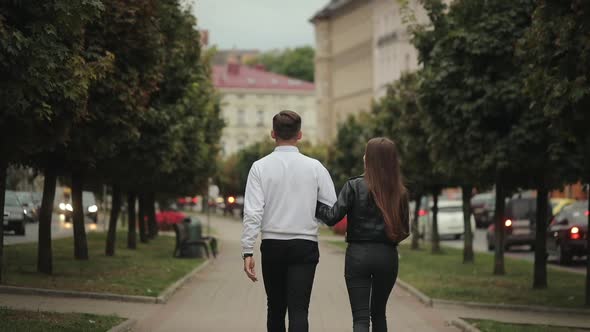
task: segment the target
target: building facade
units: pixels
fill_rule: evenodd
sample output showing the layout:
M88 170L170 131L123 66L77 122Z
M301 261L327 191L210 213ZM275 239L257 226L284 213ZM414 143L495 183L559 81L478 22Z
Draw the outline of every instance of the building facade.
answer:
M370 110L372 101L385 96L387 85L400 78L403 73L414 71L419 67L417 50L411 44L407 26L404 22L404 14L398 0L332 0L310 20L315 25L316 47L315 71L318 114L321 123L320 136L321 141L329 141L335 137L338 125L350 115ZM409 0L408 8L413 12L417 23L427 23L428 19L425 11L419 4L418 0Z
M221 137L222 154L226 157L237 152L248 145L270 138L273 116L282 110L291 110L297 112L302 118L303 141L307 141L313 144L317 143L317 116L314 84L273 73L268 72L261 68L255 68L235 63L231 63L224 65L213 65L213 81L222 98L221 111L226 124Z
M369 111L373 94L373 58L373 18L374 14L372 1L337 0L331 2L310 20L315 25L316 44L315 75L319 120L321 124L320 139L325 142L335 137L337 130L337 125L346 119L350 114L355 114L361 111Z
M373 42L374 52L374 81L373 85L374 91L374 97L378 99L386 95L388 85L397 80L406 72L413 72L419 68L418 55L418 51L412 44L410 35L407 24L404 23L404 12L398 0L374 0L374 38ZM408 3L408 9L413 13L416 23L423 24L428 22L427 14L424 8L419 4L417 0L410 0Z

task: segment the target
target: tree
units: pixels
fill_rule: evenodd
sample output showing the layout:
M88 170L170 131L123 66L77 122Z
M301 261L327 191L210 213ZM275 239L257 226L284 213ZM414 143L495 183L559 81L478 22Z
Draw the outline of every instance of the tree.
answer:
M0 73L2 88L0 92L0 107L2 111L0 118L0 174L5 172L4 168L11 163L28 164L44 170L46 175L43 200L39 224L38 271L44 273L52 273L51 238L51 220L56 171L51 158L39 157L44 154L56 158L53 150L69 141L71 128L86 115L81 107L87 99L89 84L104 72L113 58L109 53L96 53L94 59L86 59L82 45L86 26L97 19L104 8L100 0L77 2L61 0L51 0L40 6L19 1L2 2L0 6ZM4 180L0 184L0 191L5 191ZM2 245L0 245L0 262L2 254ZM20 137L15 142L14 137Z
M365 148L368 141L373 135L373 121L369 113L361 113L356 118L351 116L339 126L336 139L333 145L329 149L328 160L327 165L335 184L337 191L342 188L348 179L352 177L362 175L364 171L363 157L365 152Z
M313 48L309 46L304 46L291 49L289 48L282 50L275 50L263 53L247 63L250 65L262 65L269 71L310 82L314 82L314 62L315 52Z
M576 152L569 155L566 159L570 164L565 166L577 168L576 175L586 183L590 182L590 134L586 127L590 120L590 43L590 27L587 23L590 19L590 2L574 0L562 1L554 0L539 0L532 18L532 25L525 35L520 45L522 56L527 65L526 93L532 100L530 107L551 124L551 131L567 143L574 146ZM586 304L590 306L590 258L587 267L586 288ZM564 151L563 145L549 142L549 149L554 155ZM588 245L590 257L590 236Z
M467 179L460 179L465 187L473 185L473 175L485 182L494 182L496 189L495 223L496 231L495 274L504 274L503 250L504 194L519 179L513 177L515 165L512 161L517 153L511 140L511 131L520 118L523 110L528 104L528 99L522 93L522 68L515 59L515 44L529 26L533 0L523 0L508 2L497 0L480 1L470 0L454 2L445 16L445 4L438 0L423 0L431 21L431 28L420 26L413 28L413 40L420 53L420 60L424 63L423 78L420 86L421 102L431 121L431 140L436 142L435 152L439 155L458 157L442 161L443 169L450 170L453 166L460 171L469 170Z
M373 107L375 131L373 136L388 136L396 142L401 159L402 173L415 204L412 222L412 249L419 249L420 228L419 223L419 212L421 208L422 198L430 194L434 191L438 192L445 183L443 174L436 174L430 148L428 123L426 114L419 103L418 97L419 77L420 73L404 74L399 80L388 87L387 94ZM433 249L439 252L438 235L438 229L433 222L432 233Z

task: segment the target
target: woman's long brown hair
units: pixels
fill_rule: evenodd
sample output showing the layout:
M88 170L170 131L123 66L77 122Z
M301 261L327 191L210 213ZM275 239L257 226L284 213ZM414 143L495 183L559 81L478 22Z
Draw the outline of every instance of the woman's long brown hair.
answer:
M389 139L381 137L370 139L367 144L365 154L365 179L376 204L382 212L385 223L385 228L388 238L394 241L400 241L407 237L409 231L403 224L402 208L403 200L406 194L406 189L404 185L400 169L400 164L397 149L395 143Z

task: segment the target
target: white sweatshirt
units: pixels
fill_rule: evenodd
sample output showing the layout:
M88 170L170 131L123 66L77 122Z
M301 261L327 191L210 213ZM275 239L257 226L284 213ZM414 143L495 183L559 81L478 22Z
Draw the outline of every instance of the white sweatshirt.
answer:
M252 253L258 234L262 232L262 239L277 239L281 240L300 239L317 241L318 223L315 217L316 203L319 201L331 206L335 203L337 199L333 182L326 168L318 161L301 154L296 146L279 146L269 155L257 161L252 165L247 181L244 206L243 232L241 241L243 253Z

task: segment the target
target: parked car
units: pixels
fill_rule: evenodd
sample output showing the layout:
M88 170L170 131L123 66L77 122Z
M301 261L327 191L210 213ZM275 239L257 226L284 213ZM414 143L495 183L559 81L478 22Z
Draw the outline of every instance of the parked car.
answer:
M185 219L188 217L185 213L175 210L163 210L165 211L160 211L156 213L156 221L160 230L172 230L172 225L181 223Z
M21 204L22 204L23 210L25 214L25 218L27 222L38 222L38 217L39 207L35 201L34 196L33 198L33 193L24 191L17 191L16 194Z
M529 245L534 251L536 219L536 197L527 197L518 197L510 199L506 204L504 225L504 245L506 250L515 245ZM487 242L487 246L490 251L495 249L495 225L492 224L488 227L486 236ZM547 214L550 219L552 216L552 209L549 203Z
M26 224L26 215L21 202L19 200L16 192L12 191L5 191L4 213L3 220L4 231L14 231L16 235L25 235L26 233L25 222Z
M495 206L495 193L491 192L489 193L481 193L473 196L471 200L471 205L477 228L483 228L487 227L494 222L493 221Z
M562 198L553 198L549 200L552 208L552 215L556 216L559 212L560 213L563 208L576 202L574 199Z
M463 202L458 200L442 200L438 202L438 212L437 216L438 234L440 238L451 237L458 239L465 233L465 226L463 222ZM421 229L420 233L425 237L432 238L432 209L433 205L431 202L427 217L427 222L421 222ZM471 218L471 231L475 232L475 219L472 213Z
M341 235L345 235L347 231L347 217L345 216L342 220L332 227L332 231L336 234Z
M589 214L587 201L581 201L565 206L552 220L547 230L547 250L548 254L557 257L557 263L564 265L570 264L575 256L581 257L586 255L587 251L587 247L588 227L587 223Z

